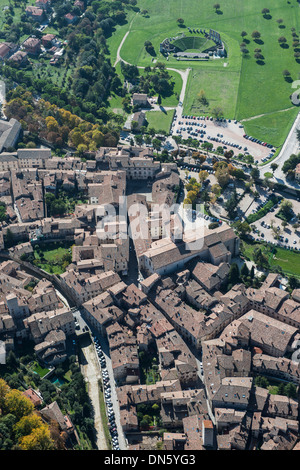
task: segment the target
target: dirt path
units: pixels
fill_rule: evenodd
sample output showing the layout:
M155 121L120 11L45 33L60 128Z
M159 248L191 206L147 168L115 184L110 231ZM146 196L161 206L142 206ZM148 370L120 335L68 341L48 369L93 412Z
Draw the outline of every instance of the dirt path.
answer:
M105 437L101 418L99 398L99 394L98 381L100 378L100 370L97 357L92 343L91 344L88 338L87 340L83 341L81 347L81 371L84 376L86 381L88 385L88 393L91 400L92 405L94 409L94 419L95 427L97 435L97 448L100 450L108 450L108 448Z
M114 67L116 67L117 63L121 60L120 53L120 52L125 41L130 31L127 31L122 40L117 51L117 56L116 60L114 64Z
M132 19L130 23L128 31L125 34L118 48L117 52L117 56L116 60L114 64L114 68L121 59L120 52L125 41L131 29L133 22L135 18L138 13L136 13L136 14Z
M263 114L262 114L248 118L242 119L241 122L245 122L249 121L254 120L261 117L268 116L274 114L278 112L284 112L288 111L292 109L294 109L294 107L291 107L277 111L267 113Z

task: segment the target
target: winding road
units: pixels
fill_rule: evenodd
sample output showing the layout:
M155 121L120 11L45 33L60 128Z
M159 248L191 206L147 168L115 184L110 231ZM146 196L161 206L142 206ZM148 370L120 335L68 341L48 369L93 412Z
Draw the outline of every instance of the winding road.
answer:
M185 70L180 70L173 68L169 67L165 68L170 71L173 71L181 75L182 81L182 87L180 95L179 102L180 103L182 104L184 101L189 74L191 70L192 69L188 68ZM130 63L121 58L121 50L123 46L125 41L129 34L131 30L131 27L135 17L134 17L131 22L128 30L123 37L117 51L117 56L116 60L114 64L114 67L121 61L128 65L134 65ZM167 109L176 109L177 115L179 117L181 117L182 113L182 105L178 104L177 107L169 108ZM139 69L145 69L145 67L139 66L136 67Z

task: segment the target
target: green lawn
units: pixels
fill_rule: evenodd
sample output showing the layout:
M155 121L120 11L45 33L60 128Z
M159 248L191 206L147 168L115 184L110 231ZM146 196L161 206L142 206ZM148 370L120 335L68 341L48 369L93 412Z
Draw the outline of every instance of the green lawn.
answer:
M266 249L262 243L246 243L243 239L243 253L248 259L253 260L253 253L254 249L258 247L262 249L263 253L267 255L271 268L273 266L280 266L287 275L292 275L300 278L300 252L289 250L282 248L274 247L270 244Z
M45 368L42 367L38 362L34 362L31 366L30 369L34 372L36 372L42 379L49 371L49 369Z
M216 74L216 70L194 70L190 73L187 88L186 99L184 103L184 113L190 115L211 115L211 109L219 105L223 110L226 110L226 117L233 119L235 115L237 102L237 95L236 91L239 85L240 75L238 71L231 70L224 68ZM198 101L197 96L200 90L204 90L206 98L208 101L208 106L204 106ZM226 90L226 94L224 92L223 86Z
M270 142L277 147L281 147L285 140L299 111L297 108L292 108L285 111L277 112L258 118L249 121L245 121L244 124L245 133L254 136L258 139L263 141Z
M34 263L39 267L47 272L55 274L62 274L65 270L65 264L70 264L71 256L71 249L72 243L66 241L63 246L56 246L56 244L43 244L40 253L35 246L34 253L35 258ZM67 254L69 257L69 262L64 261Z
M222 0L220 14L216 14L212 3L199 0L171 0L164 2L157 0L138 0L139 9L147 9L150 17L145 17L140 14L130 16L131 28L121 50L121 57L130 63L141 66L153 65L154 61L164 62L169 67L180 69L192 68L188 85L184 107L186 113L203 114L203 109L197 109L196 95L203 88L211 106L222 106L226 118L244 119L272 113L272 115L247 122L246 127L248 132L263 140L267 140L276 145L282 145L295 115L297 111L293 110L277 114L278 112L292 107L290 97L293 90L290 83L285 80L282 74L284 69L290 70L292 82L298 79L299 66L294 57L293 41L291 27L299 34L300 18L299 3L295 0L286 1L280 0L265 0L263 6L260 0L245 2L241 0ZM178 17L183 18L187 27L217 30L225 43L228 54L226 58L204 62L178 61L172 57L167 61L159 51L159 43L166 38L175 36L183 32L189 37L188 29L178 27L177 22ZM108 41L112 56L115 57L118 46L129 28L129 24L119 27ZM245 40L249 53L248 57L243 57L240 51L241 38L240 34L243 30L247 32ZM151 40L157 54L155 59L147 53L144 46L145 40ZM255 48L260 48L264 59L259 64L254 57ZM250 36L255 29L261 33L261 39L258 44ZM283 49L278 42L279 36L286 36L288 47ZM271 18L266 20L261 13L262 7L270 9ZM276 20L282 18L284 23L280 29Z
M158 131L163 130L167 132L168 133L169 132L173 117L174 113L174 110L170 110L165 112L159 111L150 111L146 113L146 118L148 122L148 128L153 128L157 130Z
M112 95L109 100L108 103L110 110L117 114L126 115L125 111L124 111L122 103L123 97L121 97L117 95L114 93L112 93Z

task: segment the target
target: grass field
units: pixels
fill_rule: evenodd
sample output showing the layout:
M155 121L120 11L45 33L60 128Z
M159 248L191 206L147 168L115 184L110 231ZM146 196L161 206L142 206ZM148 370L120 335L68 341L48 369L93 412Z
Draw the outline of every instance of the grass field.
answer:
M163 131L169 132L173 117L174 113L174 110L170 110L165 113L161 111L151 111L146 113L146 118L148 122L148 128L153 128L158 131L165 130Z
M294 107L293 108L283 111L272 113L268 115L247 121L243 122L245 131L246 134L254 136L259 139L267 142L271 142L274 146L279 147L284 143L284 141L288 134L297 115L299 110Z
M262 249L264 253L268 256L270 266L280 266L286 274L295 276L300 278L300 253L295 251L276 247L274 254L271 250L266 252L264 245L257 243L252 243L246 244L243 240L243 254L252 261L253 257L253 253L254 249L258 247ZM270 245L269 250L274 249Z
M158 0L137 0L140 10L147 9L149 14L145 16L131 12L127 25L119 27L108 41L112 57L116 57L117 48L125 34L130 28L130 32L123 45L120 57L130 63L141 66L153 65L154 60L162 62L168 66L180 69L192 68L188 85L184 107L186 113L202 114L202 110L195 107L195 100L198 92L203 88L211 106L222 106L225 117L239 120L252 117L259 117L246 123L247 130L262 140L266 140L279 146L283 144L291 123L297 111L278 112L292 107L290 96L293 91L291 83L285 80L282 73L287 68L291 74L291 81L299 80L299 64L295 59L291 27L295 28L295 32L299 35L300 19L300 8L297 0L267 0L262 4L260 0L252 0L248 3L241 0L224 0L221 4L221 12L217 15L212 4L203 0L171 0L165 3ZM189 37L188 29L179 27L176 22L179 17L183 18L186 26L193 28L217 29L225 43L228 54L227 58L201 62L178 61L171 56L168 61L159 53L159 43L167 37L175 37L183 32ZM244 41L249 52L245 58L240 51L241 35L243 30L248 33ZM150 39L156 51L156 58L151 57L146 51L143 43ZM250 36L255 29L261 33L261 38L257 43ZM285 36L287 40L287 48L282 48L278 42L279 36ZM258 61L254 58L255 48L261 49L263 61ZM265 18L261 12L263 7L271 9L269 19ZM278 18L284 20L280 28L277 22Z

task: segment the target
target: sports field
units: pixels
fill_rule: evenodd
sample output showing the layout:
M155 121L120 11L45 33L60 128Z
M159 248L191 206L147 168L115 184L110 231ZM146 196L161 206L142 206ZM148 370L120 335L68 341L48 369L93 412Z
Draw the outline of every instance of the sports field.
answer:
M263 3L259 0L246 1L242 0L222 0L218 13L213 7L214 3L203 0L169 0L168 2L159 0L138 0L137 5L140 9L139 13L131 12L127 25L119 26L108 41L113 61L119 45L126 32L130 31L124 43L120 54L122 59L132 64L143 66L153 65L157 61L165 63L169 67L180 69L192 68L189 78L184 105L184 113L189 114L202 114L201 109L197 109L197 94L203 89L209 102L207 113L215 106L219 106L224 110L224 117L238 119L255 118L245 123L246 131L260 130L259 139L270 141L270 137L274 136L275 144L280 146L285 138L292 119L296 116L298 108L293 107L289 97L293 93L292 82L299 79L300 61L293 55L300 50L297 44L300 27L300 6L297 0L265 0ZM226 46L227 57L220 59L213 59L207 62L178 61L171 55L168 61L159 51L159 44L166 38L175 37L183 33L189 37L188 27L195 28L213 29L219 32ZM145 40L151 40L157 55L153 58L146 51L144 46ZM251 33L256 30L261 34L260 40L254 40ZM260 50L263 59L258 60L254 56L256 48ZM244 56L240 49L241 42L250 52ZM287 39L283 48L278 40L282 35ZM185 27L178 27L177 18L183 18ZM290 77L287 81L283 75L284 70L290 71ZM267 8L271 11L266 17L262 13L262 8ZM148 10L147 14L142 15L141 10ZM242 30L248 34L241 38ZM279 114L282 110L291 110Z

